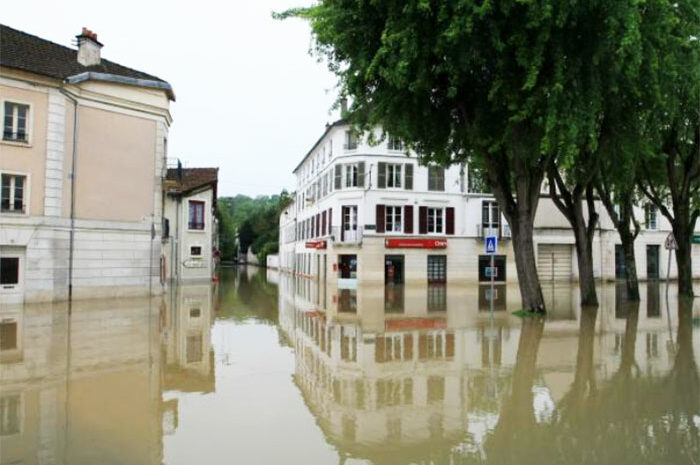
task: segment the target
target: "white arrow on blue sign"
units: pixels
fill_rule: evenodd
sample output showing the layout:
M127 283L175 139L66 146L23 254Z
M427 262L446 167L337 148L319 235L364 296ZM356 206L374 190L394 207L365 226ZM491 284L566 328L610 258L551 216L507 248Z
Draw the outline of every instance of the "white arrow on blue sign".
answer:
M498 245L498 240L497 236L487 236L485 242L485 253L490 255L494 255L497 253Z

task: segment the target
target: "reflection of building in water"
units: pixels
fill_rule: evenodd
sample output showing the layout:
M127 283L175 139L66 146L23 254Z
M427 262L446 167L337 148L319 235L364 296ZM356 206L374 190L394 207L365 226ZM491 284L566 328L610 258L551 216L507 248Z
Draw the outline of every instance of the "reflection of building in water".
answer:
M162 462L161 432L158 411L160 407L160 376L159 329L155 303L151 312L148 299L121 299L123 300L73 302L70 317L67 303L0 308L0 463L48 464L68 463L73 464L108 463L158 464Z
M327 437L341 453L382 463L418 461L434 451L457 445L468 449L481 441L498 420L503 401L510 394L522 331L522 322L507 311L496 312L491 325L483 287L449 286L440 288L412 286L404 288L362 285L352 290L323 289L314 282L282 275L280 279L279 315L282 332L296 352L296 382ZM546 322L538 350L532 397L538 421L549 417L571 389L576 371L582 309L576 304L577 288L547 289L557 308ZM677 314L676 302L670 302L672 312L659 308L658 288L642 288L642 296L650 296L640 304L635 318L634 364L646 377L667 374L673 363L673 343ZM595 321L593 351L593 374L602 387L618 370L624 353L625 335L631 321L619 312L614 285L601 288L601 308ZM505 298L518 292L504 285L495 288L503 297L495 296L496 309L513 310L517 308ZM387 295L398 291L403 292L402 306L396 310L386 305ZM444 310L434 311L436 299L444 302ZM315 296L328 294L326 307ZM700 341L695 341L696 358L700 360ZM631 315L634 310L627 308L624 315Z
M169 295L170 305L164 309L166 313L163 341L165 352L165 368L164 389L191 392L214 392L214 353L211 343L212 307L212 285L204 284L178 286Z

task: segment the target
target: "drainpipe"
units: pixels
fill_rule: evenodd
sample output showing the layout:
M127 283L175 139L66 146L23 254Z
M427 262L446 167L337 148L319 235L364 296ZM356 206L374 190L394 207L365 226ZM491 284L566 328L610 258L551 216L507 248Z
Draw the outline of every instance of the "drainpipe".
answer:
M70 197L70 220L69 243L68 289L68 300L72 301L73 281L73 268L75 240L75 194L77 162L78 132L78 125L79 121L78 114L78 101L69 93L62 88L58 88L59 92L73 102L74 109L73 122L73 133L72 154L71 171L70 178L71 182Z

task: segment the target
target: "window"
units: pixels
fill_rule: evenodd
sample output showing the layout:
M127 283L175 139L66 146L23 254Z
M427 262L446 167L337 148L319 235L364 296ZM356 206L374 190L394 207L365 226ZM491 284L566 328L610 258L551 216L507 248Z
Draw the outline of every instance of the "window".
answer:
M22 142L28 142L28 129L29 105L5 101L4 106L4 119L3 140L7 141Z
M646 229L653 230L657 230L657 216L656 207L652 205L645 205L645 223Z
M0 285L7 286L11 286L15 285L19 283L19 257L2 257L0 260Z
M499 223L500 217L498 204L493 201L484 201L482 204L482 226L484 229L484 234L486 234L487 229L491 228L496 229L499 227Z
M20 433L21 431L21 397L17 394L4 396L0 400L0 436L8 436Z
M186 345L186 362L189 363L200 362L203 358L203 339L201 334L187 336Z
M344 149L349 150L353 150L357 149L358 141L356 135L350 130L346 130L345 133L345 138Z
M444 233L444 209L440 208L427 208L427 229L428 233Z
M345 188L354 187L358 187L358 166L355 164L348 164L344 165L345 171Z
M190 308L189 314L190 318L199 318L201 315L201 309L199 308L192 308L191 310Z
M445 191L445 175L443 167L433 166L428 166L428 191Z
M204 230L204 211L205 203L202 201L189 201L189 219L188 228L191 230Z
M0 211L4 212L25 213L25 198L24 194L26 189L27 180L26 176L7 174L2 174L0 180Z
M385 216L386 224L385 222L386 232L402 232L402 207L398 206L387 206Z
M190 256L196 256L198 257L202 255L202 247L200 246L191 246L190 249Z
M427 273L428 283L446 283L446 255L428 255L427 260Z
M402 184L402 164L386 164L386 183L387 187L392 188L401 188Z
M403 145L401 140L396 137L390 135L388 138L388 150L399 151L403 150Z

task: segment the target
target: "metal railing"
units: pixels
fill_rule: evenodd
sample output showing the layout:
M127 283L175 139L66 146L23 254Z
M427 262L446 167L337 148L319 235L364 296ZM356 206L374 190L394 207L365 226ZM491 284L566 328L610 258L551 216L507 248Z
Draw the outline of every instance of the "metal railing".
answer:
M342 230L340 226L333 226L331 229L331 233L332 241L336 244L361 244L363 236L363 226L357 226L357 229L348 229Z

